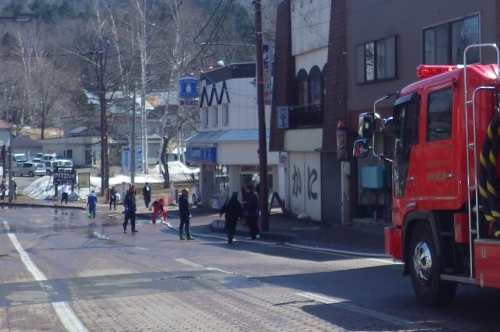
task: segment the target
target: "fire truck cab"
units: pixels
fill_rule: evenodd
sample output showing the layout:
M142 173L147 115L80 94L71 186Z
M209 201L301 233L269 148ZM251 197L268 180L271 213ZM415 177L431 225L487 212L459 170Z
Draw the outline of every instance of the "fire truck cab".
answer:
M377 154L373 149L374 156L392 161L392 226L385 229L386 253L404 262L404 275L410 275L414 292L419 302L425 305L441 305L450 302L454 297L458 283L500 288L500 239L494 236L500 233L500 203L500 173L496 167L500 145L499 94L500 85L498 60L500 52L496 44L481 44L467 47L464 53L465 64L468 51L488 47L496 50L497 63L485 65L480 64L457 66L419 66L416 74L423 79L407 86L397 93L392 118L382 119L375 110L377 102L386 99L390 94L378 100L374 106L374 112L361 114L359 134L364 138L355 142L353 155L361 157L376 146L374 131L392 131L394 135L394 153L390 156Z

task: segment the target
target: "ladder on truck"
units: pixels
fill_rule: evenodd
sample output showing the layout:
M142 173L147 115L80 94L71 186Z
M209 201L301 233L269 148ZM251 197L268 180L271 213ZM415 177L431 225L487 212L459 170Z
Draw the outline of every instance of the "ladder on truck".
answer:
M464 61L463 70L464 92L464 99L465 103L464 108L465 121L466 153L468 200L469 236L469 252L470 272L469 281L471 284L475 280L473 260L474 256L473 244L475 239L480 239L479 228L480 230L480 223L478 181L478 150L476 126L476 96L480 91L497 89L495 87L487 86L482 86L475 88L471 96L470 100L467 81L467 52L473 49L492 48L496 51L496 58L497 68L496 70L497 78L500 82L499 70L500 62L500 52L498 46L494 43L487 44L477 44L471 45L465 48L463 57ZM469 129L468 120L470 117L473 121L472 128L472 138ZM473 198L475 200L474 204L470 204ZM471 175L471 165L473 166Z

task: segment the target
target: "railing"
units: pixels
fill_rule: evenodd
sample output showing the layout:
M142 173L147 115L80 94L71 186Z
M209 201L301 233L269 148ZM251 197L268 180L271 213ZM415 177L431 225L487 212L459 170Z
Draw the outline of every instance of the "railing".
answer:
M317 127L321 127L323 123L323 110L322 105L308 105L306 106L296 106L290 107L289 112L289 128L300 128Z

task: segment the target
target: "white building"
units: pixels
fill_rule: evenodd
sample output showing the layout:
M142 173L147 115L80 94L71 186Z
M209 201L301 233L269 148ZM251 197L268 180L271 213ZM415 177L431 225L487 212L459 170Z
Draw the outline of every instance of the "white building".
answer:
M255 184L259 182L259 166L257 92L255 85L256 63L240 63L218 68L201 74L199 85L200 93L200 124L199 133L187 140L186 161L200 163L200 181L201 203L218 208L232 191L239 191L245 183ZM280 179L278 152L268 153L268 182L270 195L276 191L283 197L285 193L284 181ZM270 106L266 106L266 120L269 124Z

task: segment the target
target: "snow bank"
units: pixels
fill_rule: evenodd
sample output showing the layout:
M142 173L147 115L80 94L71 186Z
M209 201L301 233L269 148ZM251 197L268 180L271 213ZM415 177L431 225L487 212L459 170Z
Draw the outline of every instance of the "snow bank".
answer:
M54 197L55 190L50 176L45 176L32 183L24 189L23 194L24 195L34 199L44 199L49 200ZM175 182L183 182L192 180L191 173L196 175L199 173L199 169L191 169L181 162L177 161L173 161L168 163L170 179ZM81 188L79 191L77 185L74 186L74 193L70 193L68 199L71 201L75 201L79 199L86 199L92 189L98 194L101 190L101 177L91 177L90 181L91 185L90 188ZM149 170L150 174L137 174L135 177L135 183L143 183L147 182L152 183L163 183L163 177L160 171L159 164L153 168ZM126 175L116 175L109 179L109 185L121 185L122 182L129 183L131 180L130 176Z

